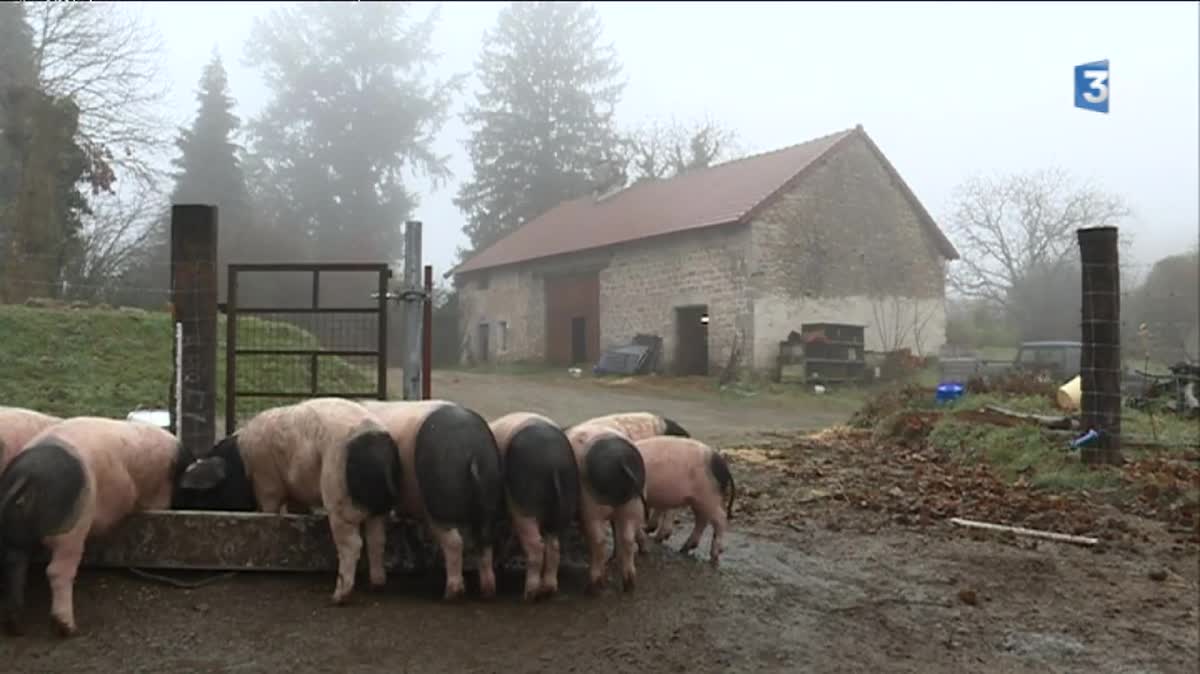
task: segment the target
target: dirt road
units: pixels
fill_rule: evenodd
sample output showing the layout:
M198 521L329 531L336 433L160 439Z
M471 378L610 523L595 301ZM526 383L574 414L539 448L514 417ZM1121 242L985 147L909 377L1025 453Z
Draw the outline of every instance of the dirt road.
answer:
M711 395L699 395L688 391L650 390L634 383L622 385L620 380L576 380L565 377L519 376L453 372L434 372L433 396L462 402L490 419L514 411L540 412L566 426L595 416L624 411L652 411L675 420L694 435L719 444L747 441L805 430L814 430L845 421L851 410L834 402L799 398L795 401L720 400ZM398 371L390 387L394 393L402 390Z
M440 602L441 577L393 577L383 593L359 592L350 607L328 607L333 576L244 574L191 591L114 572L83 571L76 583L75 602L81 635L64 642L49 635L47 589L41 575L31 575L29 636L0 638L0 671L9 672L544 672L1083 672L1196 672L1200 623L1197 545L1156 522L1133 522L1132 533L1093 549L970 533L939 519L920 527L879 508L870 493L900 495L928 465L909 466L889 457L887 470L877 470L873 450L806 441L764 450L746 446L766 428L779 430L820 423L814 415L792 415L771 407L673 399L631 392L593 393L579 385L541 385L531 379L453 375L435 382L436 395L463 401L490 415L527 408L570 420L622 409L654 408L705 435L737 438L730 454L740 493L720 569L707 565L708 536L695 557L675 552L691 528L683 522L668 545L640 557L637 589L627 595L614 586L596 598L582 595L582 570L565 570L560 597L530 606L520 601L521 576L502 576L501 597L491 603L474 599L473 575L468 575L469 600L455 605Z

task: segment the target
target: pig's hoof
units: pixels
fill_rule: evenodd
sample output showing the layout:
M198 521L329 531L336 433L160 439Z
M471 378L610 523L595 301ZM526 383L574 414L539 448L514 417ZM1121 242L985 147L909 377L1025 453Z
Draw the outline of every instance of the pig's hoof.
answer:
M544 586L537 592L537 598L541 600L547 600L552 598L556 595L558 590L557 586Z
M455 601L464 598L465 594L465 587L461 585L456 586L448 586L445 591L444 596L444 600L449 601Z
M66 638L74 636L78 629L72 624L70 624L58 617L52 617L52 627L54 631L59 637Z
M631 576L623 579L623 591L627 593L632 592L635 588L636 583L635 581L635 577Z
M698 547L696 543L686 542L679 550L680 554L687 554L689 553Z
M4 622L4 628L6 633L11 636L23 636L25 633L24 627L18 619L13 617L7 617Z
M596 580L594 581L590 581L585 588L585 595L590 596L598 596L603 591L605 584L603 580Z

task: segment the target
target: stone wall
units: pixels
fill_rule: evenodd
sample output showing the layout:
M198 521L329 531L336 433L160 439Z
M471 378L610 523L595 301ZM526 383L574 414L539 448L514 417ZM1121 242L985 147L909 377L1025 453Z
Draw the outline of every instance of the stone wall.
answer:
M710 374L716 374L727 362L730 348L736 337L743 340L743 354L748 350L752 327L749 299L745 291L748 228L735 226L712 228L623 245L615 249L608 267L600 273L600 327L602 348L626 342L638 333L654 334L663 338L663 367L670 373L676 349L675 307L707 304L710 319L708 326L708 349Z
M945 266L932 235L921 225L918 213L861 136L855 134L813 168L800 184L761 212L750 227L750 293L753 303L754 367L769 370L775 366L779 342L803 323L825 321L864 324L868 350L883 348L882 332L893 338L904 331L894 316L900 314L899 323L923 322L921 339L914 338L911 326L899 345L934 354L945 340L944 284Z
M462 358L465 363L468 349L476 364L480 361L478 338L480 324L486 322L489 330L489 362L506 363L541 359L544 352L545 330L545 306L542 278L527 267L512 266L464 275L460 280L460 331L466 346ZM507 331L507 345L504 341L503 331ZM486 287L481 287L481 279L486 279Z

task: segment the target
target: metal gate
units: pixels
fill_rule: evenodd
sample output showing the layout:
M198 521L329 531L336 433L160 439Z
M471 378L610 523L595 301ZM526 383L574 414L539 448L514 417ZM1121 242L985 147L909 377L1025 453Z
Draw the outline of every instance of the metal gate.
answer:
M387 264L327 263L301 263L293 264L228 264L225 372L225 435L235 432L239 416L251 416L264 408L318 396L387 399L388 286L391 273ZM336 299L322 303L322 278L328 290L334 290Z

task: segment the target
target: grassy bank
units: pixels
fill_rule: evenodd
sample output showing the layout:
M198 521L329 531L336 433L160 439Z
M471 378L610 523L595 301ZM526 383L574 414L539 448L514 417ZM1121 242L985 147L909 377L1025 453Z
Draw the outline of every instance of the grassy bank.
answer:
M53 309L0 305L0 404L27 407L63 416L94 415L122 418L135 407L166 407L172 380L173 328L169 314L131 310ZM308 358L274 356L240 360L238 390L304 391L309 383ZM239 339L258 348L310 348L317 343L313 335L287 323L243 318L239 322ZM327 392L357 392L375 390L374 372L336 357L321 357L318 384ZM224 317L219 318L217 358L218 416L224 412ZM269 405L284 403L287 399L245 399L239 402L239 419Z

